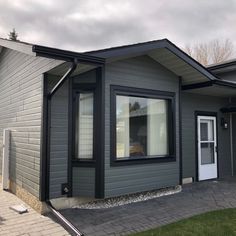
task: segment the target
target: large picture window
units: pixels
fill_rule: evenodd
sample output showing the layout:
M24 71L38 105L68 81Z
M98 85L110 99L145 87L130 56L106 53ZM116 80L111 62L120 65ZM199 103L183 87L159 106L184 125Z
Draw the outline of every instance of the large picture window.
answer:
M115 160L149 159L158 158L163 158L173 156L173 121L172 117L173 113L172 109L173 101L173 96L158 95L151 91L149 95L148 90L143 90L144 94L141 90L133 91L133 89L127 91L124 89L118 90L113 93L114 109L115 114L114 123L112 128L115 136L115 144L112 145L113 151L113 155L115 155Z

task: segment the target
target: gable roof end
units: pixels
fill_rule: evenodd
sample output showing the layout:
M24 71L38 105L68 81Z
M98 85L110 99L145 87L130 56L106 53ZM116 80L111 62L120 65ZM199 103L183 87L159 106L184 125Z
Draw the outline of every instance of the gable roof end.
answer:
M158 40L147 42L130 45L117 47L101 50L86 52L87 54L106 58L106 62L113 62L119 60L143 55L147 55L177 75L177 76L182 77L183 84L190 84L204 82L214 80L218 78L209 71L202 65L188 55L174 44L167 39L161 39L163 40Z

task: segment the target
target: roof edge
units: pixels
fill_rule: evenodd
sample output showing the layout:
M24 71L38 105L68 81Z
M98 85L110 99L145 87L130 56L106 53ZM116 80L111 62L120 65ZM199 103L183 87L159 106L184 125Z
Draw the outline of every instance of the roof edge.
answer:
M34 45L31 44L19 41L14 41L6 39L0 38L0 46L4 47L17 51L33 56L35 56L35 54L32 50L32 46Z
M94 64L101 65L105 63L105 59L100 57L97 57L92 55L88 55L83 53L79 53L71 51L65 50L49 47L37 45L33 45L32 50L36 55L37 56L48 57L46 58L61 60L70 62L75 60L75 59L79 62L90 64Z
M228 67L235 66L236 64L236 60L233 60L224 62L221 63L208 66L207 65L207 69L212 71L217 70L219 70L216 72L219 72L223 70L227 70Z
M141 55L146 52L157 49L161 48L165 48L169 50L183 61L191 66L204 76L206 76L209 80L213 80L218 79L218 77L205 67L173 43L167 39L165 38L163 39L157 40L139 43L129 45L121 46L105 49L93 51L89 51L84 54L99 56L106 58L108 62L113 60L111 59L114 58L121 58L129 54L134 56L139 55Z

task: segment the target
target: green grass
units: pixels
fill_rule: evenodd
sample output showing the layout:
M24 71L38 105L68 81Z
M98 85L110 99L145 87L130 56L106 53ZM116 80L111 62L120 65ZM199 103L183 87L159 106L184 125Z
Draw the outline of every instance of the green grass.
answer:
M226 209L210 212L196 216L167 225L151 230L135 234L132 234L132 236L206 236L227 236L236 235L236 209Z

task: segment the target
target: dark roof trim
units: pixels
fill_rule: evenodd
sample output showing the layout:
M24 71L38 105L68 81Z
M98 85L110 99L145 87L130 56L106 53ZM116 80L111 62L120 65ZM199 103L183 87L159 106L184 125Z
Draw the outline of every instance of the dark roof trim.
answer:
M81 63L91 64L102 65L105 63L105 59L91 55L90 55L64 50L48 47L37 45L33 45L32 47L32 51L36 53L36 56L40 56L45 57L52 59L56 59L70 62L76 60Z
M171 51L177 56L191 66L192 66L198 71L205 76L206 76L211 80L217 80L218 78L210 71L201 64L178 47L173 43L167 39L165 39L166 41L166 48L167 48Z
M221 80L216 79L216 80L209 81L207 82L192 84L188 85L184 85L182 86L182 90L188 90L197 89L201 88L208 87L215 85L223 86L231 88L236 88L236 83L231 82L227 81Z
M225 69L228 67L235 66L236 64L236 60L232 60L234 61L231 61L215 65L214 65L207 67L208 69L212 71L216 70Z
M224 107L219 110L223 113L227 113L236 112L236 106L232 106L228 107Z
M218 78L206 68L179 48L177 46L167 39L161 39L163 40L158 40L141 43L130 45L115 47L107 49L100 50L94 51L86 52L86 54L103 57L104 58L108 59L113 58L117 58L128 55L141 55L150 51L161 48L165 48L169 50L178 57L194 68L199 72L205 76L210 80L214 80Z

